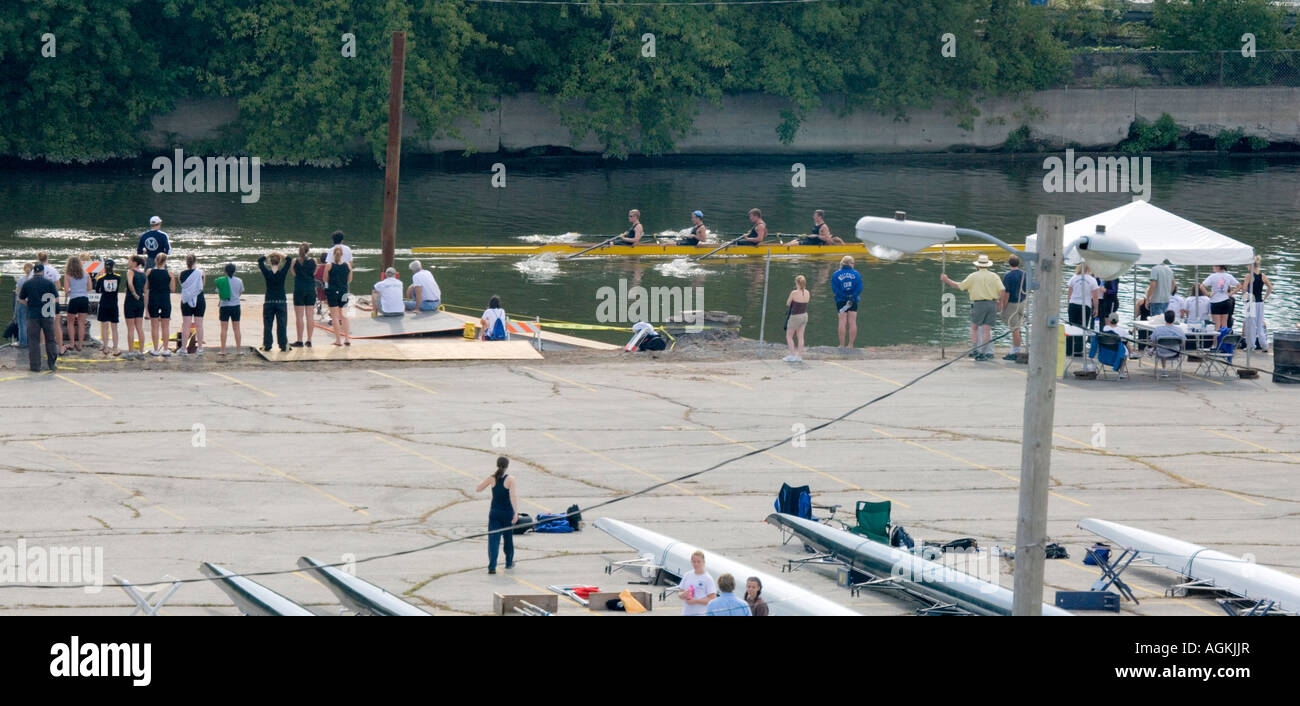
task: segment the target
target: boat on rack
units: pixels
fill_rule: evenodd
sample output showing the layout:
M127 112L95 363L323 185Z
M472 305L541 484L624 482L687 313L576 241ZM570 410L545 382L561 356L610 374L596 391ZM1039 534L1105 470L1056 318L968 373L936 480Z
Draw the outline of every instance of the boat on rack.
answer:
M838 245L800 245L794 240L781 243L774 240L756 246L736 245L717 252L711 258L745 258L764 257L769 253L775 257L840 258L847 254L862 259L872 257L865 243L855 242ZM411 253L418 255L455 256L533 256L547 254L570 256L592 247L597 243L555 243L481 246L429 246L412 248ZM701 256L726 243L724 241L697 246L669 244L609 245L593 249L583 256L667 258ZM940 255L944 253L986 253L1003 252L999 247L986 243L962 243L958 242L926 248L919 253L923 255ZM1022 244L1014 247L1024 250Z

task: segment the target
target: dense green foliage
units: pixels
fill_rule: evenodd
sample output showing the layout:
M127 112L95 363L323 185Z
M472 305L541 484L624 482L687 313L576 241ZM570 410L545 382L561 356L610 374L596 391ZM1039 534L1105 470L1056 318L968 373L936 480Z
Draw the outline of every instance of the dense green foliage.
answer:
M1180 143L1181 129L1169 113L1163 113L1155 122L1139 117L1131 124L1128 138L1119 145L1121 150L1135 153L1175 149L1187 146Z
M979 97L1029 91L1057 84L1068 72L1070 46L1096 45L1114 32L1119 18L1112 0L1096 4L1073 0L1050 12L1021 0L845 0L793 5L631 6L597 0L582 6L518 5L447 0L205 0L6 0L0 11L0 154L63 161L90 161L137 154L154 118L185 98L232 97L239 102L240 120L204 149L255 154L270 162L336 164L361 151L382 163L386 130L390 32L408 31L405 107L422 139L455 135L455 122L492 105L503 95L531 90L558 109L576 144L593 138L607 157L665 153L692 130L698 108L732 93L771 96L783 119L770 127L784 142L797 144L800 124L813 109L869 110L905 119L909 110L943 103L962 127L973 128ZM1236 48L1242 31L1255 32L1261 50L1286 44L1280 14L1264 0L1157 0L1150 37L1161 48ZM56 35L57 56L41 55L45 32ZM345 33L355 35L356 57L342 56Z

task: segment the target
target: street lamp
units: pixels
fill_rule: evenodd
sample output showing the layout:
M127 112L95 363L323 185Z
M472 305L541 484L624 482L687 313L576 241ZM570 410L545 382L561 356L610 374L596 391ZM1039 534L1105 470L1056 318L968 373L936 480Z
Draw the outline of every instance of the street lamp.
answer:
M1021 253L996 237L981 232L943 224L909 221L901 210L893 218L863 217L856 224L856 233L875 257L892 260L965 235L991 242L1026 259L1029 290L1038 290L1031 315L1029 362L1022 439L1022 458L1016 542L1013 615L1037 615L1041 614L1048 493L1055 399L1055 367L1058 339L1053 330L1059 324L1060 288L1065 218L1040 214L1037 225L1037 250ZM1117 234L1107 234L1101 226L1095 234L1078 238L1070 243L1094 271L1109 280L1117 277L1138 262L1140 251L1133 239ZM1034 270L1042 275L1036 280Z

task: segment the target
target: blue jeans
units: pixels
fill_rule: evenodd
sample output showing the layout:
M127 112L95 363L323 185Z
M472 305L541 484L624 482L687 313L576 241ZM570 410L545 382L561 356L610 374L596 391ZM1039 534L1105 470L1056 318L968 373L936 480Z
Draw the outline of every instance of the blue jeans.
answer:
M436 311L440 304L440 300L425 300L420 303L419 308L420 311ZM404 306L407 311L412 311L416 309L416 305L414 300L404 300Z
M1164 313L1168 307L1168 302L1152 302L1148 304L1148 308L1151 318L1163 318Z
M18 328L18 342L20 347L25 347L28 345L27 322L29 314L27 306L15 303L15 322Z
M498 548L504 539L506 566L512 566L514 558L513 535L513 530L489 534L488 541L489 570L495 570L497 561ZM488 527L489 531L512 527L513 514L490 512Z

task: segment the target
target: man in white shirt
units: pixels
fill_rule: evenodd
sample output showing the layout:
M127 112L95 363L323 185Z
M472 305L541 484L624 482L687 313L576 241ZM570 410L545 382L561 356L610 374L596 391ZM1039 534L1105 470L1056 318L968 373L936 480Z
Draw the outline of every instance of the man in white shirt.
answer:
M60 274L56 266L49 262L47 252L38 252L37 259L38 263L44 265L43 274L44 277L59 286Z
M714 580L705 570L705 559L702 551L696 550L691 557L693 572L682 577L677 595L684 601L682 616L707 615L707 605L718 596L718 589Z
M353 257L352 252L349 246L343 244L344 234L341 230L332 233L332 245L326 250L329 258L328 262L333 262L332 255L335 247L342 247L342 252L341 263L349 263L353 261Z
M404 315L405 309L402 298L402 284L394 268L390 267L385 271L385 278L374 285L372 295L372 303L374 310L374 315L378 317L399 317Z
M413 273L412 278L412 283L407 289L407 293L411 298L404 301L405 309L411 311L418 309L420 311L436 311L441 303L441 291L430 271L423 269L420 261L416 260L410 263L410 268Z

